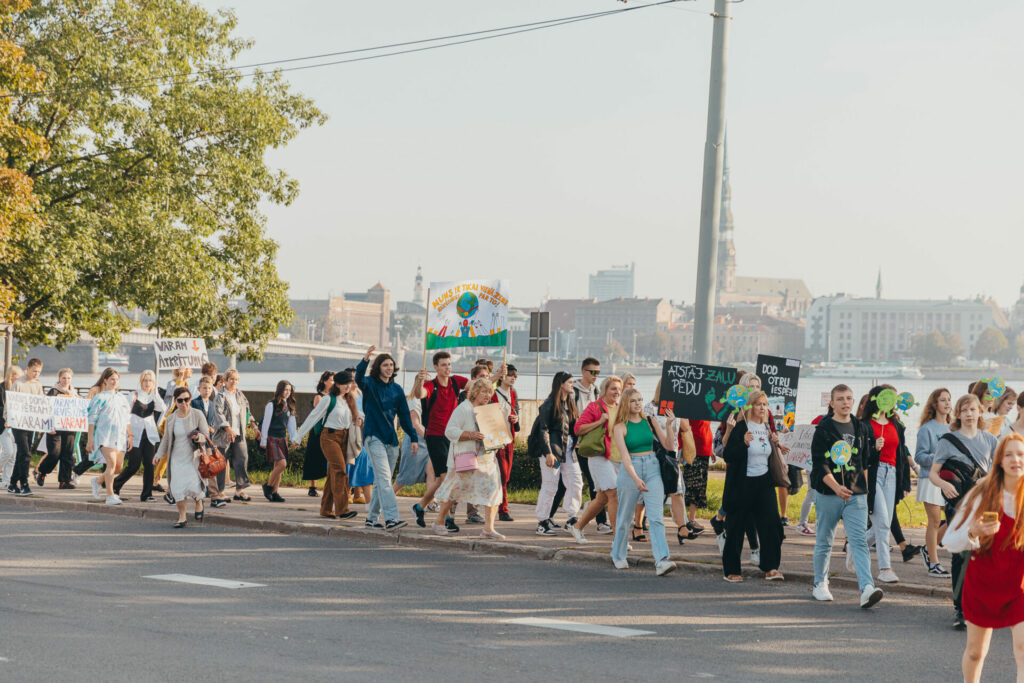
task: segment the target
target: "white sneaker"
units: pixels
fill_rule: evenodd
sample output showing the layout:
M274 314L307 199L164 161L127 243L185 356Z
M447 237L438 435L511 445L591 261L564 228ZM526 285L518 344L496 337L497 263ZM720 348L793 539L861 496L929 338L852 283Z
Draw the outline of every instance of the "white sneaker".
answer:
M658 562L655 567L657 576L663 576L669 574L677 568L677 565L671 561L666 559Z
M105 502L108 505L122 505L122 500L116 495L111 495L106 497Z
M583 532L574 526L570 527L571 532L574 537L577 544L586 544L589 542L584 536Z
M599 523L596 528L596 532L601 535L608 535L614 533L614 529L610 524L606 523Z
M94 477L91 482L92 492L93 499L101 499L101 489L98 477Z
M718 547L719 555L723 554L726 542L726 536L725 532L724 532L716 537Z
M760 561L760 550L752 550L750 557L750 563L754 565L759 565Z
M628 569L628 561L624 559L622 560L613 559L613 564L615 568L621 570Z
M443 536L448 535L449 531L443 524L441 526L435 523L431 525L432 530L435 535L441 535Z
M883 591L877 588L873 585L867 585L862 593L860 601L860 607L866 609L872 607L880 601L884 595Z
M877 579L884 583L895 583L899 581L898 577L891 568L889 569L884 569L880 570Z
M813 585L812 595L815 600L822 601L833 601L834 598L829 589L827 581Z
M71 477L71 483L77 486L80 476L79 474L72 472Z

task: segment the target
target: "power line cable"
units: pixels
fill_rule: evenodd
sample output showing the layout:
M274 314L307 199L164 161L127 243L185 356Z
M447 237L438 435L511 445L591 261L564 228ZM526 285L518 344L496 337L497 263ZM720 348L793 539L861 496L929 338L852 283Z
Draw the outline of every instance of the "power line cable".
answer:
M451 35L307 56L257 62L249 64L169 74L113 84L100 88L84 85L72 89L0 94L0 98L33 97L59 95L91 88L112 91L121 91L133 86L151 83L166 86L207 83L221 73L236 75L241 78L251 77L257 74L260 67L277 65L343 55L377 51L427 43L439 43L421 47L314 64L276 69L275 72L298 71L395 56L472 43L590 20L658 6L663 6L693 0L662 0L657 2L605 11ZM247 73L238 73L245 69L255 69ZM456 38L467 38L464 40L452 40Z

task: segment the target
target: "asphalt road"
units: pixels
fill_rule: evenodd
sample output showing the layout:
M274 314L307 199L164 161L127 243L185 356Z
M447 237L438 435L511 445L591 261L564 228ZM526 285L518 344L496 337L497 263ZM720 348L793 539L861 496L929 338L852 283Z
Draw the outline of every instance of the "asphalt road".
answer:
M0 681L178 681L182 680L415 681L504 681L709 680L732 681L958 681L964 635L950 630L951 607L941 601L917 597L887 597L875 610L860 611L853 591L836 590L835 604L813 603L807 585L754 582L729 585L716 574L677 573L658 579L650 569L615 570L596 566L359 543L344 539L275 535L213 527L174 530L161 521L0 508ZM624 638L506 622L533 617L651 632ZM997 632L986 669L985 681L1014 680L1009 632ZM184 574L266 584L237 590L144 578L163 574Z

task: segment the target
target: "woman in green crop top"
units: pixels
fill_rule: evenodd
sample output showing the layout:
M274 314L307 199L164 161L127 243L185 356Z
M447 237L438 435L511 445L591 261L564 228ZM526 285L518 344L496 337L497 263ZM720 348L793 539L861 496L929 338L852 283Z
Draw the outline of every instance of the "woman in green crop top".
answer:
M628 453L628 457L623 457L617 480L618 505L612 554L614 566L619 569L627 568L628 531L638 499L642 496L647 516L656 572L660 576L673 571L677 566L670 561L663 520L664 487L662 483L660 465L653 449L655 434L666 450L674 451L675 417L670 412L667 416L669 424L664 429L657 420L648 420L643 413L644 399L637 389L627 389L623 394L613 430L613 438L619 453Z

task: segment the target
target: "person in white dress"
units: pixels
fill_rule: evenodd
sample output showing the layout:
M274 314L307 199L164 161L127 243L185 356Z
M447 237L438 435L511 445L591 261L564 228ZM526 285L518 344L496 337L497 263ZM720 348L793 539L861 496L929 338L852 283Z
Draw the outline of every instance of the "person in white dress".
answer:
M119 373L112 368L105 368L97 383L100 390L90 401L88 412L88 428L87 451L90 461L99 461L101 456L106 466L104 471L92 481L92 493L94 499L100 499L104 486L106 490L105 502L109 505L120 505L122 500L114 493L113 484L116 473L121 467L128 444L132 441L130 422L130 410L127 400L118 390Z
M205 488L198 469L198 452L193 444L209 438L210 430L203 412L191 408L191 391L186 387L177 387L173 393L174 412L170 414L165 425L164 434L154 459L154 464L162 459L164 455L168 455L169 479L170 492L174 499L178 512L178 520L173 528L184 528L187 524L186 506L188 497L194 500L196 521L202 521L204 514L203 502Z

